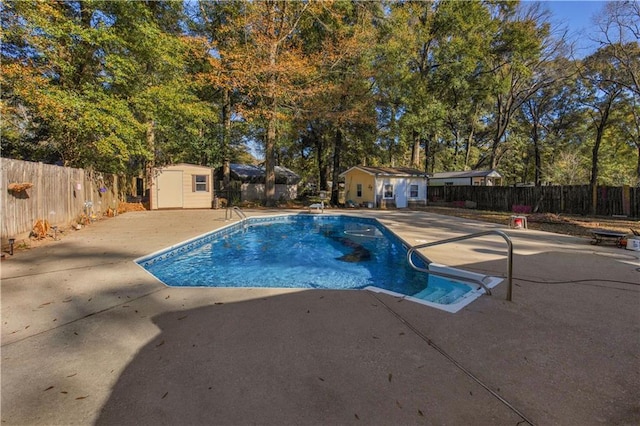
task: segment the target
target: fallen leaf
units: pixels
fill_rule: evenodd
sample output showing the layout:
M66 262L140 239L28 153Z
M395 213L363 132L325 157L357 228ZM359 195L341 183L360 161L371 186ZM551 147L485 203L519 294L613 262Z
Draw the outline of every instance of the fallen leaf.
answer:
M170 298L170 296L169 294L166 298L165 296L165 300Z
M401 336L406 334L404 332L400 332L399 335L401 335Z
M180 317L176 320L182 320L188 317L188 315L186 315L184 316Z
M324 378L320 377L318 377L319 380L324 382L326 380Z
M164 399L168 394L168 392L166 392L162 397L161 399Z
M43 391L47 391L54 388L54 386L50 386Z
M76 373L74 373L65 377L69 378L72 377L78 374Z
M25 330L29 328L30 326L31 325L27 325L26 327L25 325Z
M90 298L89 297L88 302L92 300L92 298Z
M355 418L359 420L360 419L357 413L353 415L355 416Z
M221 302L215 302L214 305L222 305L225 303Z
M122 308L127 308L131 306L128 305L123 305Z
M371 337L374 339L379 339L379 337L378 337L374 335L374 336Z
M86 398L90 395L85 395L87 396L81 396L74 399L78 400L81 400Z
M66 391L62 391L59 393L64 394L68 394L68 392Z
M397 400L396 399L396 404L399 408L403 408L402 407L401 403Z
M392 378L392 373L389 373L388 376L388 381L391 382Z
M423 412L422 411L418 409L418 413L420 416L424 416Z
M156 345L156 347L162 346L165 342L163 339L159 344Z
M38 307L42 307L50 304L53 302L45 302L47 303L43 303Z

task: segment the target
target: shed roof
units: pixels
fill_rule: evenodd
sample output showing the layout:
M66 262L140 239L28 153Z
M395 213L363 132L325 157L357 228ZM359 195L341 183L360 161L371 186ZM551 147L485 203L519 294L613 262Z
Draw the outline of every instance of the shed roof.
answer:
M411 177L426 177L427 173L424 172L417 169L406 167L382 167L360 166L354 166L339 175L342 177L354 169L358 169L372 175L383 176Z
M201 169L212 170L212 168L205 166L195 164L187 163L177 163L175 164L170 164L162 166L156 167L157 170L161 170L165 169L172 170L180 170L186 168L197 168Z

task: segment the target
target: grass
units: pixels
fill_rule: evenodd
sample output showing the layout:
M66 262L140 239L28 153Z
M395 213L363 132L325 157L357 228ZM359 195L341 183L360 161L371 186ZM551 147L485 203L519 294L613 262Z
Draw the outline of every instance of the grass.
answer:
M601 217L594 217L567 215L544 213L527 214L528 229L538 230L568 235L591 237L592 235L590 231L594 229L606 229L621 232L631 233L632 228L640 231L640 221L627 218ZM444 207L426 207L424 210L428 212L477 220L487 222L508 225L510 217L515 213L505 212L483 211L479 210Z

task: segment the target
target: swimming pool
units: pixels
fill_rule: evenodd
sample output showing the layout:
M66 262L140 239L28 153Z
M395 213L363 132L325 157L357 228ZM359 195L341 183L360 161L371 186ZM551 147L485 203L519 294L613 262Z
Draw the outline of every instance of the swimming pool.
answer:
M375 219L340 215L317 215L302 214L250 218L158 252L136 260L138 264L165 284L172 287L212 287L342 289L366 289L383 292L454 312L483 293L477 285L443 278L417 271L409 266L406 259L407 248L404 242ZM417 266L426 267L426 259L416 259Z

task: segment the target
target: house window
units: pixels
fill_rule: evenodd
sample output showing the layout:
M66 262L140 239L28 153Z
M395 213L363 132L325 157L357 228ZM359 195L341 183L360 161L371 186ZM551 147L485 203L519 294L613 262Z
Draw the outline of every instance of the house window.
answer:
M193 192L209 192L209 176L207 175L194 175L193 178Z
M413 184L411 185L410 186L410 198L418 198L419 194L419 187L417 184Z
M362 197L362 184L357 184L356 192L356 196L358 197Z
M391 184L385 184L384 187L384 191L383 196L385 199L392 198L393 198L394 194L393 193L393 185Z

